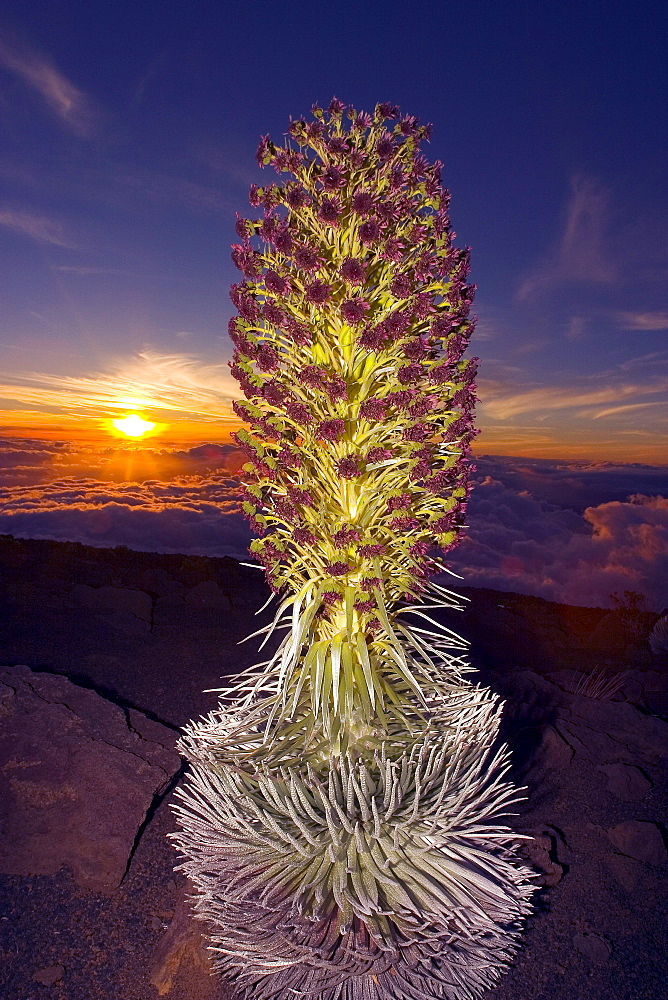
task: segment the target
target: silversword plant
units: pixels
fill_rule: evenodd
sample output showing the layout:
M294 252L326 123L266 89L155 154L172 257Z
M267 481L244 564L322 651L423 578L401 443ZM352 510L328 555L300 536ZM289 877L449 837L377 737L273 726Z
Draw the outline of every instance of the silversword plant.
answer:
M436 551L452 549L463 527L469 484L476 362L463 357L472 329L468 250L455 249L439 162L430 165L420 148L430 129L386 103L370 114L355 111L334 98L326 111L315 106L312 119L292 121L283 147L263 136L257 159L286 179L250 190L250 203L262 217L237 219L233 259L243 276L230 293L238 313L229 324L235 352L232 370L245 396L233 406L246 427L235 438L247 455L244 509L258 537L250 545L279 603L273 623L255 634L285 632L274 654L222 692L220 708L187 729L181 745L193 768L180 797L177 843L196 894L196 910L206 923L216 967L244 996L264 1000L295 995L321 1000L475 998L492 984L511 958L529 905L530 875L517 854L522 839L502 822L521 794L507 781L508 755L498 744L499 707L493 695L467 679L466 644L427 612L459 606L457 596L429 578L444 568Z

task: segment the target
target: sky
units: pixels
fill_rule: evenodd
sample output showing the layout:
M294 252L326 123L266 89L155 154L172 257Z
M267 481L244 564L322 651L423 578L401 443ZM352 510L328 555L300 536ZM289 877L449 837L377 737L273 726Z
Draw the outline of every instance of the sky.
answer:
M478 323L469 352L479 357L478 521L457 557L470 581L586 602L585 566L599 566L596 600L625 584L655 601L668 572L668 355L666 137L668 12L661 2L455 2L269 3L230 4L141 0L128 4L92 4L87 0L4 0L0 14L0 258L4 284L0 306L0 532L174 551L240 552L250 537L237 509L239 456L229 439L238 423L230 404L241 392L229 373L229 287L238 275L229 258L236 212L248 213L247 186L269 180L254 158L261 133L280 140L290 120L334 96L367 111L384 99L434 125L428 158L441 159L459 245L471 245ZM136 412L156 426L140 445L122 437L110 422Z

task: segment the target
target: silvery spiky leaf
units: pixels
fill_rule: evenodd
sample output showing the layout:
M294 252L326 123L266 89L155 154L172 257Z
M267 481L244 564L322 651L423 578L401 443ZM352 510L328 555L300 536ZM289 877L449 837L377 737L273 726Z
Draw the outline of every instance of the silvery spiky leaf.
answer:
M491 695L463 681L435 714L439 722L416 737L398 735L373 752L357 746L358 754L296 767L282 766L267 753L262 765L247 770L237 762L227 765L215 746L226 741L226 714L191 731L183 744L195 766L189 784L181 793L179 847L189 860L183 866L199 891L198 912L207 921L219 969L247 987L251 996L279 996L284 989L302 989L306 970L313 970L313 995L325 999L345 979L351 979L350 996L362 996L363 973L390 976L384 988L374 983L377 996L396 996L396 975L433 990L466 983L472 997L493 980L512 952L530 892L527 870L520 865L514 850L518 840L498 819L519 796L515 788L504 779L505 753L490 751L497 735L497 708ZM365 936L369 946L350 949L349 936Z

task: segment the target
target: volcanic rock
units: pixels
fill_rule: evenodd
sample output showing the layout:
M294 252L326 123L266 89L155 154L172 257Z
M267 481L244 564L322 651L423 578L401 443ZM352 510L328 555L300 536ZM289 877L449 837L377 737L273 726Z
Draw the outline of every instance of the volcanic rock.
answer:
M173 731L136 711L127 714L118 706L93 691L77 686L61 675L34 672L25 666L0 668L0 713L4 720L0 737L0 872L17 875L53 874L66 864L80 885L104 891L116 888L124 876L138 832L155 797L161 795L180 766Z

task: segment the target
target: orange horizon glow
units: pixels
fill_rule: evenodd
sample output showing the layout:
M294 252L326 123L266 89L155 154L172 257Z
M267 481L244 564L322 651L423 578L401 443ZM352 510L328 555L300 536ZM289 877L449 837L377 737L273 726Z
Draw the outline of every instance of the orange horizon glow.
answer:
M154 423L156 427L139 435L129 435L112 426L114 421L121 421L132 415L126 412L121 418L113 414L104 418L74 415L5 411L0 413L0 436L30 440L67 441L101 449L109 447L163 449L198 446L207 443L232 444L232 434L244 426L234 415L218 420L156 419L145 423ZM473 445L476 455L495 455L552 460L608 461L666 466L666 443L648 433L628 434L628 441L620 441L619 437L597 440L588 437L586 428L565 431L558 435L545 428L535 429L484 425Z

